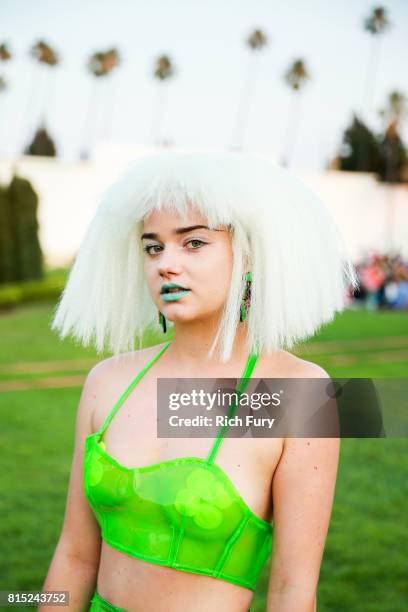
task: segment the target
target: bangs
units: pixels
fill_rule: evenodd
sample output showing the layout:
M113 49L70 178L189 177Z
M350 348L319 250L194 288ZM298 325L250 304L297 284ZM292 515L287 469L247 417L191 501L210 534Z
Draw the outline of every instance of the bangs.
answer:
M124 209L133 209L135 222L143 220L151 213L165 208L173 210L182 216L187 216L189 205L200 212L211 228L221 225L234 225L250 208L251 198L247 182L242 180L244 174L236 167L240 164L246 165L243 158L237 154L220 154L212 155L201 153L190 153L172 152L148 156L140 160L130 167L127 172L127 184L123 183L120 192L116 183L106 195L111 201L111 205L119 208L121 201ZM131 197L132 205L128 202Z

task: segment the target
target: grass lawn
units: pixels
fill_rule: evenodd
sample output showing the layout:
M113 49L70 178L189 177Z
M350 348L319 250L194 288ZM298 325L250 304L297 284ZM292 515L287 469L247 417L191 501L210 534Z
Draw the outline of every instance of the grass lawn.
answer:
M48 329L53 307L46 305L25 307L0 316L0 413L1 417L0 440L2 456L0 511L2 519L0 523L0 590L36 590L42 587L62 524L73 445L75 414L81 390L81 382L93 363L102 358L68 341L62 342ZM342 441L340 465L332 518L321 570L318 595L318 612L396 612L405 610L408 592L406 553L408 549L408 523L407 519L408 479L407 439L347 440ZM337 317L334 323L324 327L316 337L296 349L296 353L321 365L334 377L408 377L408 317L406 313L381 313L348 311ZM265 594L269 567L266 567L253 606L255 612L265 611ZM163 341L159 332L156 337L146 337L147 344ZM60 387L65 376L72 383ZM11 390L13 385L23 385L22 390ZM40 388L45 379L49 388Z

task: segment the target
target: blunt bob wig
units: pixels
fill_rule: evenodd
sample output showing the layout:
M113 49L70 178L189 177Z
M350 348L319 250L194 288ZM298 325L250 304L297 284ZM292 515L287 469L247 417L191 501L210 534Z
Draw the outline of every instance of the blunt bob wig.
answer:
M233 255L233 264L229 291L218 330L208 353L209 358L216 349L222 362L229 360L239 320L240 305L245 288L245 272L252 271L251 304L246 322L248 351L269 352L283 348L291 349L295 343L312 336L321 325L332 320L336 312L345 309L347 290L359 284L337 227L327 208L312 191L287 170L262 157L235 153L170 151L152 154L138 160L105 192L84 239L59 302L52 326L63 337L71 335L85 346L93 343L99 353L107 349L115 355L134 349L136 339L140 347L143 334L149 326L158 325L158 311L149 293L144 274L144 255L140 238L143 231L143 220L153 211L169 207L184 216L190 204L206 217L209 228L229 225Z

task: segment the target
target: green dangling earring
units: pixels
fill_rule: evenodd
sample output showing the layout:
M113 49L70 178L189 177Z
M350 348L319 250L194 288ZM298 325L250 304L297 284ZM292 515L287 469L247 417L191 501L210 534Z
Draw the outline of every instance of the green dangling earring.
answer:
M163 333L166 333L167 332L166 319L163 314L159 310L159 323L162 327L163 331Z
M246 282L245 293L242 299L240 309L240 322L245 321L247 316L250 304L251 297L251 293L252 273L248 272L245 277Z

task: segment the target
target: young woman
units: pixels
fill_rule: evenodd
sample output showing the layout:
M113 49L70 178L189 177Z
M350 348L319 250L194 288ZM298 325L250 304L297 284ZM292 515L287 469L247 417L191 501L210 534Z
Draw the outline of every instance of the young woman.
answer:
M321 367L290 354L295 343L308 337L345 307L347 287L357 282L336 227L324 205L304 185L286 171L259 157L234 154L166 152L139 159L106 193L78 255L52 325L87 345L93 340L99 352L107 347L114 355L96 365L86 379L77 414L76 441L63 528L43 590L68 590L71 610L124 610L130 612L169 612L248 611L262 569L271 555L267 612L311 612L316 610L316 591L334 493L339 450L339 438L225 438L225 430L215 438L158 438L156 430L157 378L232 378L243 382L255 378L329 378ZM159 345L141 348L141 338L147 329L159 323L170 339Z

